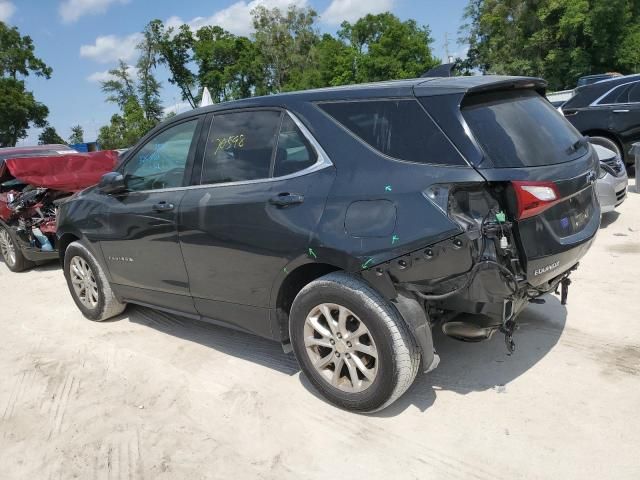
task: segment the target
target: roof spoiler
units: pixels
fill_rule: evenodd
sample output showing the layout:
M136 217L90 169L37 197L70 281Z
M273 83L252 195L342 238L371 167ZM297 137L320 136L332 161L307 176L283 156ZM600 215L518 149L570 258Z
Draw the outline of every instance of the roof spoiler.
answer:
M546 94L547 82L541 78L514 77L512 78L508 78L494 82L479 85L469 88L468 93L478 93L490 91L501 90L532 89L536 90L539 93L544 96Z
M452 73L454 68L456 67L456 63L441 64L429 70L422 74L420 78L446 77L452 77L453 75Z

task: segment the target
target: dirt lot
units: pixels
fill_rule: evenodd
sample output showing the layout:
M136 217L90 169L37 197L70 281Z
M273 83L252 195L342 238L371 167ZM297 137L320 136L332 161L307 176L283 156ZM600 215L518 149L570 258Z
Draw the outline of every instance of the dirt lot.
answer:
M551 295L545 305L531 305L522 317L515 356L507 357L502 336L483 344L464 344L438 336L435 341L443 362L433 374L420 376L409 392L390 408L374 416L353 415L325 404L300 374L294 357L283 354L279 345L244 334L143 309L131 308L115 321L98 324L83 319L70 298L60 269L55 264L15 275L0 264L0 339L0 476L4 479L115 478L274 478L416 478L512 479L517 478L640 478L640 210L640 195L632 193L617 215L605 218L598 239L574 278L567 310Z

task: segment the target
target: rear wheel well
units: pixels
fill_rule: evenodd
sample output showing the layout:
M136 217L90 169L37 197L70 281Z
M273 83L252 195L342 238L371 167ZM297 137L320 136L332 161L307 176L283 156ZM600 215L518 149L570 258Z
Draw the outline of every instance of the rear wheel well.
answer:
M591 137L603 137L615 142L623 156L623 161L626 161L625 154L622 143L615 134L609 131L603 130L590 130L584 132L584 135Z
M301 266L289 273L281 285L278 294L276 302L276 309L281 339L285 340L289 338L289 315L293 301L299 292L307 285L313 281L327 274L341 270L333 265L321 263L312 263Z
M63 265L64 261L65 253L68 246L75 241L81 240L76 236L70 233L66 233L58 240L57 247L59 255L60 260Z

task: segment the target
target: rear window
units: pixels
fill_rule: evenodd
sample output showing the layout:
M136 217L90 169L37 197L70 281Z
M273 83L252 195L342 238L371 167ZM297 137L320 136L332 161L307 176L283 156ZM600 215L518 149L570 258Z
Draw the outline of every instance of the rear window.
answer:
M376 100L323 103L317 105L353 134L376 150L390 157L417 163L466 165L464 161L455 150L447 138L435 124L415 99L395 99L393 100Z
M550 165L570 161L580 157L587 152L588 146L584 145L576 149L572 148L581 138L579 132L547 101L533 91L511 93L499 92L471 96L467 98L462 107L462 113L474 136L479 143L494 167L528 167Z

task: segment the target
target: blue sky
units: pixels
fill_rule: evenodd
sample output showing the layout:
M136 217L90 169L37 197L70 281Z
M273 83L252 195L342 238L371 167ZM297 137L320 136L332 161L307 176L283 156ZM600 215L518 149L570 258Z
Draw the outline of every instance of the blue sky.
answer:
M29 76L28 84L38 99L50 108L49 121L65 139L69 137L71 125L80 124L85 128L85 139L93 140L99 127L106 124L116 109L105 101L98 82L117 62L117 58L122 57L130 63L135 63L134 46L137 42L136 34L151 20L156 18L173 23L189 23L195 26L214 22L237 34L250 34L251 22L248 12L257 4L262 3L268 6L281 6L292 3L314 7L321 15L319 26L322 31L334 33L342 20L354 20L365 14L390 10L404 20L411 18L430 26L435 41L433 47L436 55L445 59L444 46L445 32L449 34L451 55L464 52L464 47L457 45L458 30L467 0L201 0L0 0L0 20L18 27L22 34L28 34L34 39L37 55L53 68L53 75L50 81ZM181 108L178 91L160 75L163 85L163 106ZM37 142L37 131L32 130L23 144Z

